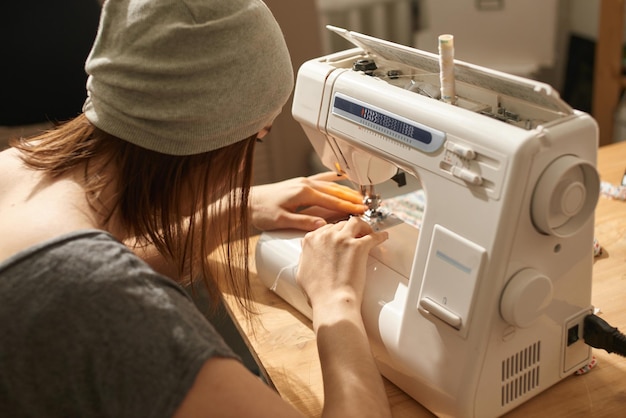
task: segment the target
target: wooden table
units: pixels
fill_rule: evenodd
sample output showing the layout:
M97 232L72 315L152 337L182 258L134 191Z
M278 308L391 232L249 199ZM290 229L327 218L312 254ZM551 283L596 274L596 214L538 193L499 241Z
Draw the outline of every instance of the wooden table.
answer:
M260 314L250 322L240 313L232 296L225 295L228 308L248 340L247 342L281 396L307 416L314 417L320 416L323 403L323 386L315 339L308 319L266 288L260 281L252 277L254 305ZM591 372L581 376L570 376L509 413L506 417L592 417L596 418L622 416L626 413L626 358L600 350L593 350L599 363ZM601 316L610 324L626 332L626 202L600 197L596 212L596 237L603 248L603 255L595 259L594 269L592 303L601 310ZM614 184L620 184L626 165L626 142L606 146L599 149L598 163L601 179ZM384 381L394 417L433 417L431 413L390 382Z

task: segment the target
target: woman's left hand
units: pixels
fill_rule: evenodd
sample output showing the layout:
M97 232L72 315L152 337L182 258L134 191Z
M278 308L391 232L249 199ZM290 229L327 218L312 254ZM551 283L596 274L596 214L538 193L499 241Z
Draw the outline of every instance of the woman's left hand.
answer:
M299 177L276 183L254 186L251 191L251 213L252 225L259 230L266 230L291 228L307 231L311 231L326 224L326 219L340 215L361 214L368 208L362 203L363 197L359 192L346 186L334 182L346 179L333 172L325 172L306 177Z

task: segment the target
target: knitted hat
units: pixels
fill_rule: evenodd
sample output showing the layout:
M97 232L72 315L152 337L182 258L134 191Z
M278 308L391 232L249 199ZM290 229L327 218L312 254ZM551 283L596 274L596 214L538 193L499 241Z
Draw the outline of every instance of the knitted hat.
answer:
M86 63L88 97L83 108L85 115L94 125L108 133L147 149L171 155L189 155L207 152L242 140L270 125L288 99L293 86L293 70L282 32L267 6L261 0L108 0L104 3L97 37Z

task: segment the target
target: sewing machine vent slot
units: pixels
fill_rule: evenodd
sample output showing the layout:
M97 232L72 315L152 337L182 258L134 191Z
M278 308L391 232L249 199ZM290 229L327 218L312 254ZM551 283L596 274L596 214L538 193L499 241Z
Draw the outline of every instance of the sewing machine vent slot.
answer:
M502 374L501 403L503 407L530 392L534 389L539 387L540 359L540 353L541 345L539 341L502 361Z

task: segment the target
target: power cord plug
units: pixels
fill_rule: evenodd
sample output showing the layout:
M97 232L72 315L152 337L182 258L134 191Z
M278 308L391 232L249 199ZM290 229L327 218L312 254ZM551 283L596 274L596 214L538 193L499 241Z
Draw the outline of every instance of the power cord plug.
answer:
M606 350L609 353L614 353L626 357L626 335L622 334L617 328L611 326L601 318L593 314L585 316L584 323L584 327L583 338L586 344L592 347Z

